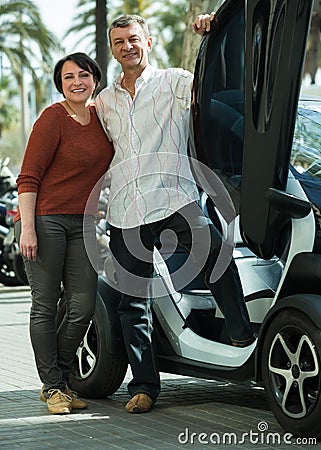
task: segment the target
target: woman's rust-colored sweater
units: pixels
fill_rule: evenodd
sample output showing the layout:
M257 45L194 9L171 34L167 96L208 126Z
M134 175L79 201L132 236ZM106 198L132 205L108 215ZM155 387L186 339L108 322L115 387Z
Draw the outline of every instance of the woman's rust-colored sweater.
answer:
M17 179L18 193L32 192L37 193L36 210L35 215L68 214L95 214L99 196L100 186L91 197L92 191L96 184L106 172L114 153L112 144L107 138L98 118L94 105L90 106L91 122L87 125L81 125L70 116L61 103L55 103L45 109L35 123L31 132L22 164L20 173ZM19 220L20 216L19 211L16 216L15 221ZM86 206L89 196L90 200Z

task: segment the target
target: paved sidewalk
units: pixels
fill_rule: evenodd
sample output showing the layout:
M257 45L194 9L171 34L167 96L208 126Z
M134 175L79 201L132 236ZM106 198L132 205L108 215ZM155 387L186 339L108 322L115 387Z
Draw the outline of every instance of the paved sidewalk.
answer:
M235 384L162 374L162 391L158 402L149 414L131 415L124 410L124 406L128 399L125 382L111 398L96 400L89 400L89 409L58 417L48 414L46 405L39 401L39 392L41 385L36 371L28 333L28 319L30 304L28 288L8 288L0 286L0 335L1 349L0 372L0 449L12 450L17 449L86 449L90 450L107 449L156 450L189 449L197 450L206 448L217 449L282 449L291 448L283 431L279 426L267 406L263 390L249 384L240 386ZM301 445L292 442L291 447L307 450L321 448L321 443ZM275 433L273 439L268 437L268 433ZM242 443L241 437L243 433L247 433Z

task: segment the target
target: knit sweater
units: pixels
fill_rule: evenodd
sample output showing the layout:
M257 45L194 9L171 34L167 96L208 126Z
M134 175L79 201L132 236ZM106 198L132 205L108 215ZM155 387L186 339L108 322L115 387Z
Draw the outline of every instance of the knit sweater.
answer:
M68 214L95 214L100 190L100 186L95 191L94 195L90 196L96 184L103 176L108 168L113 155L113 147L107 138L98 118L94 106L90 106L90 124L82 125L73 119L60 103L55 103L44 110L34 125L28 141L20 173L17 178L18 194L32 192L37 193L36 210L35 215ZM19 211L15 218L16 222L20 217ZM89 196L90 200L86 206Z

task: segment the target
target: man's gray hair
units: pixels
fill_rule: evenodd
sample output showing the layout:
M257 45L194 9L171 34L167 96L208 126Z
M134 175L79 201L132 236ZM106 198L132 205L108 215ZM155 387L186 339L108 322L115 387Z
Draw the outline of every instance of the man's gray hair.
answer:
M125 28L135 23L139 24L143 30L145 36L147 39L150 35L148 26L145 20L145 19L138 15L122 15L114 20L111 24L108 32L109 40L110 42L110 34L113 28Z

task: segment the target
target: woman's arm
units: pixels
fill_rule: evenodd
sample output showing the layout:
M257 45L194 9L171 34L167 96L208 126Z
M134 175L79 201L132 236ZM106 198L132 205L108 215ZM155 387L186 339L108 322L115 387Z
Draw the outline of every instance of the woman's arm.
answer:
M55 156L56 151L60 141L61 131L59 116L54 107L48 107L42 113L35 123L31 132L26 149L20 173L17 178L18 196L21 221L21 233L19 245L21 253L29 259L35 261L37 256L37 238L35 226L35 215L37 195L40 186L48 168Z
M37 256L37 238L35 226L35 211L36 205L37 193L31 192L25 192L18 195L19 207L21 219L21 233L19 245L21 253L30 260L35 261Z

